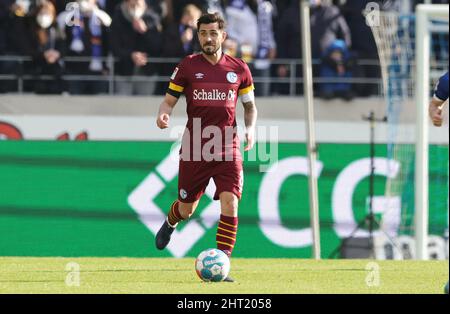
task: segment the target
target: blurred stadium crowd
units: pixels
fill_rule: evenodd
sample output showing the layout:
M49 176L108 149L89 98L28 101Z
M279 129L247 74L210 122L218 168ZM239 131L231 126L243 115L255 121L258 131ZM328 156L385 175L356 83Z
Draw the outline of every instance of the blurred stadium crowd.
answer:
M302 94L301 46L299 0L71 0L0 0L0 93L81 94L159 95L165 93L168 78L181 58L200 50L196 35L196 21L203 12L218 11L226 18L228 37L223 48L228 54L242 58L250 64L255 79L257 96L290 95ZM311 0L311 22L313 66L316 93L325 99L342 98L347 100L379 94L380 73L376 46L371 32L362 13L370 5L377 2L383 9L412 10L415 4L423 1ZM449 3L441 0L432 3Z

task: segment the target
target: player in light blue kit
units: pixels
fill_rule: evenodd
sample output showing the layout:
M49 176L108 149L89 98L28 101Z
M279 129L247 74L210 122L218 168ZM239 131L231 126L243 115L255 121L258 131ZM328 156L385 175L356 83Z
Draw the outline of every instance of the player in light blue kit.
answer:
M433 97L429 105L429 115L433 123L433 125L438 127L442 126L443 118L442 113L444 104L446 103L449 97L449 74L448 72L442 76L436 86ZM449 284L448 281L444 289L445 293L449 295Z

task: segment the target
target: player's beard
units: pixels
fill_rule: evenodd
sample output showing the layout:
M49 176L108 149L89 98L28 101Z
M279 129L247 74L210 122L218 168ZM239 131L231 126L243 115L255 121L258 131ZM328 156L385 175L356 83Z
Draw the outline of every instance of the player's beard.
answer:
M203 45L201 49L204 54L208 55L212 55L216 54L220 47L221 46L217 46L205 44L206 45Z

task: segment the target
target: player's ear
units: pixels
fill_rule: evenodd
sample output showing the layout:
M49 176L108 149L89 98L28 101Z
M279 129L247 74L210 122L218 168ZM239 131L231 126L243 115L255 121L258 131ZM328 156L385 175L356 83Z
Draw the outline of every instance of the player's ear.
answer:
M226 40L227 36L227 32L225 31L223 31L222 34L222 43Z

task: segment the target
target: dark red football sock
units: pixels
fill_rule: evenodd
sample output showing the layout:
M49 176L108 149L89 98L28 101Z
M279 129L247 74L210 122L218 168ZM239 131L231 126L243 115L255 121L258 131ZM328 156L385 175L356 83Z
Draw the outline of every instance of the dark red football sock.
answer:
M171 208L168 215L168 221L170 225L174 227L179 222L183 220L184 220L179 211L179 201L177 200L172 203Z
M237 229L238 225L238 217L230 217L221 215L217 230L216 238L217 248L223 251L230 257L232 253L236 240Z

